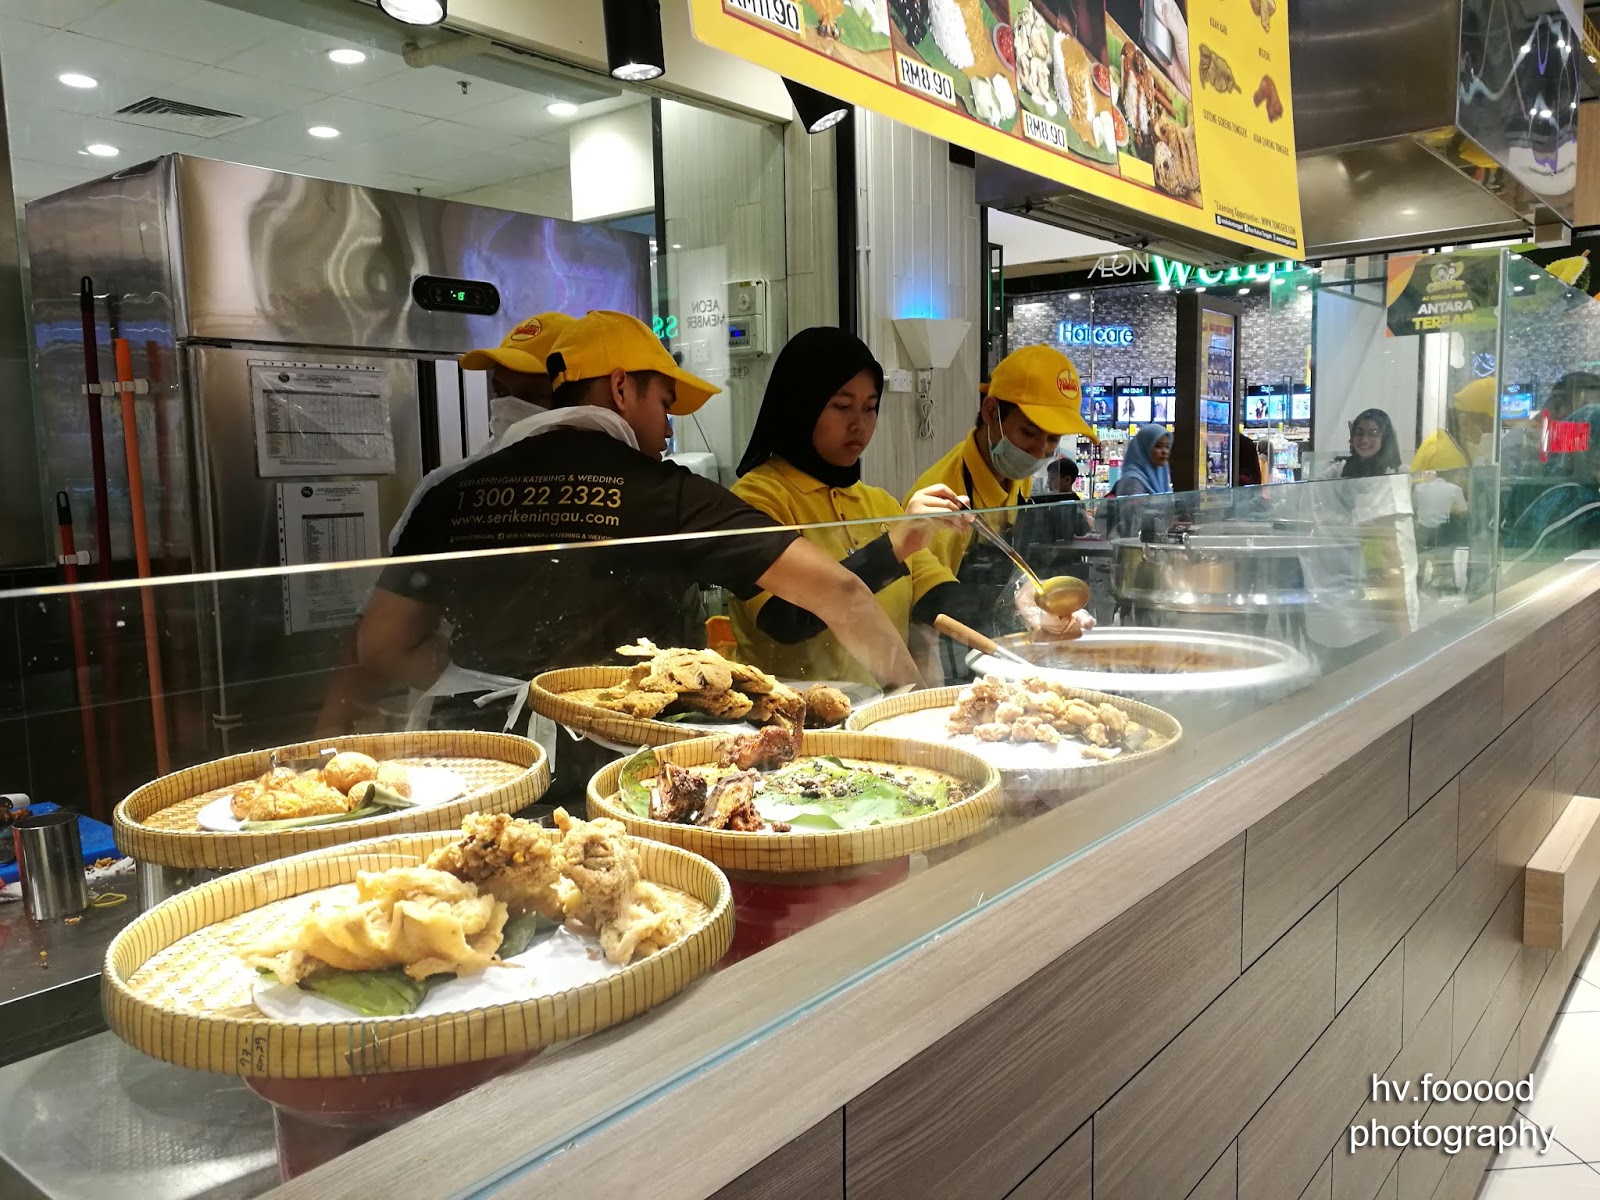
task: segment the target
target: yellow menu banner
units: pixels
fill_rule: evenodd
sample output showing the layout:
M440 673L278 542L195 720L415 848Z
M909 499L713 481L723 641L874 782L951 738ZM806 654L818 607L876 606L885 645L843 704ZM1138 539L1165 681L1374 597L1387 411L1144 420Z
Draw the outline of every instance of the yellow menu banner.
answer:
M1295 160L1287 0L690 0L698 40L817 89L983 154L1141 213L1283 257L1304 254Z

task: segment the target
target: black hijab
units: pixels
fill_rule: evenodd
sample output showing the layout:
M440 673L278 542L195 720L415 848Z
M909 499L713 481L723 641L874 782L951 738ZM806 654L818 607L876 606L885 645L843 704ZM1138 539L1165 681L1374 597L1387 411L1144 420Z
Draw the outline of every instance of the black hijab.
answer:
M824 408L840 388L863 370L870 371L881 396L885 372L862 340L837 327L814 327L800 332L790 339L775 360L752 435L737 469L740 477L776 456L832 488L848 488L860 480L860 463L844 468L829 464L818 455L813 444L814 429Z
M1396 433L1389 415L1384 410L1373 408L1361 412L1349 425L1351 432L1364 420L1370 420L1379 428L1381 437L1379 450L1370 458L1362 459L1352 451L1344 461L1341 478L1357 478L1397 474L1400 468L1400 457Z

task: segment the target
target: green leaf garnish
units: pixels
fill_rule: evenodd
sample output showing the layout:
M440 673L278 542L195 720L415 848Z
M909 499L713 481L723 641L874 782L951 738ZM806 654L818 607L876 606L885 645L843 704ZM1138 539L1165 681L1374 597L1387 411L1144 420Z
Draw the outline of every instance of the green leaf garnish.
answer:
M502 930L502 941L498 952L500 959L507 959L523 953L542 935L555 930L560 924L536 912L511 917Z
M434 983L452 979L454 975L437 975L421 981L410 978L402 968L380 971L328 971L301 981L299 986L303 990L323 997L366 1016L403 1016L416 1011Z
M240 831L257 832L280 831L323 826L361 819L383 813L387 809L377 804L368 804L349 812L288 819L261 821L244 821L239 827Z
M625 807L636 816L648 817L650 812L651 788L643 781L659 777L661 770L659 762L652 748L643 747L624 763L620 773L619 794Z

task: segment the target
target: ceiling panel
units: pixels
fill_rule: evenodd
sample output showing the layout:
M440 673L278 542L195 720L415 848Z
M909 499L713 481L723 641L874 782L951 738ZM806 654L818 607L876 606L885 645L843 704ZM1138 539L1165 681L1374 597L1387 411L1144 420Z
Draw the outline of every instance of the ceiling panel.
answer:
M0 17L0 54L12 57L17 57L29 52L53 32L50 27L33 22L9 17Z
M460 118L494 103L518 98L521 94L516 89L490 81L466 77L445 67L427 67L387 76L353 88L346 94L354 99L385 106L429 117Z
M283 27L277 22L216 4L186 0L120 0L70 24L69 28L119 45L161 51L208 65L274 38Z
M329 98L326 93L249 76L211 66L177 83L163 86L159 91L163 97L243 115L264 118L276 116Z
M64 27L105 7L109 0L0 0L0 16L18 18L57 28Z
M24 52L14 53L10 47L0 42L0 59L3 63L8 109L25 114L37 107L105 116L132 102L157 93L165 86L193 77L205 68L192 62L153 51L132 49L74 32L57 31ZM71 88L59 83L58 75L67 72L83 73L96 79L100 86L92 89Z
M329 94L340 94L389 75L410 70L401 57L366 45L358 45L347 39L329 37L310 31L279 26L281 32L269 40L217 63L219 67L255 77L311 89ZM367 56L366 62L353 65L335 64L327 58L327 51L341 47L361 49Z

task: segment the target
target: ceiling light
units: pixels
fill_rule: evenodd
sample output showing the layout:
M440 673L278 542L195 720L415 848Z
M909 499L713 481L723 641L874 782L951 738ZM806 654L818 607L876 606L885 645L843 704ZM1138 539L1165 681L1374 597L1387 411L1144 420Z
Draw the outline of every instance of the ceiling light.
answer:
M1539 111L1539 116L1544 119L1550 119L1552 116L1552 112L1549 108L1544 108Z
M817 134L835 126L849 116L851 110L848 103L785 77L783 81L799 118L808 134Z
M1587 56L1589 62L1593 64L1597 62L1596 56L1592 55Z
M1170 285L1162 284L1155 289L1159 292L1168 292L1172 290Z
M1077 301L1082 299L1082 292L1073 292L1069 294L1069 300Z
M547 113L558 118L565 118L573 116L578 112L578 105L568 101L555 101L546 106Z
M1244 295L1248 295L1251 290L1247 287L1242 287L1238 290L1238 294L1242 296Z
M340 136L340 131L334 127L322 125L317 125L308 128L307 133L311 136L322 139L330 139Z
M441 23L446 18L446 0L380 0L380 7L386 14L403 23L415 25L431 25Z
M1198 293L1202 293L1208 290L1206 286L1197 286L1195 290Z
M86 146L80 153L100 157L116 157L119 153L119 149L112 145L101 143L94 143Z
M1522 285L1515 285L1512 290L1519 293L1525 290Z
M1529 282L1536 281L1541 278L1541 275L1537 273L1533 273L1528 276Z
M660 16L660 0L602 0L603 14L609 72L613 77L623 81L638 82L652 80L664 74L665 66Z
M670 245L672 250L682 250L682 245L678 243L674 243Z
M1297 292L1305 292L1309 290L1309 285L1301 284L1297 286Z
M327 51L327 57L333 62L340 65L356 65L365 61L367 57L366 53L358 49L341 47Z
M66 86L79 89L91 89L98 86L98 81L93 77L80 73L68 72L58 75L58 81Z

